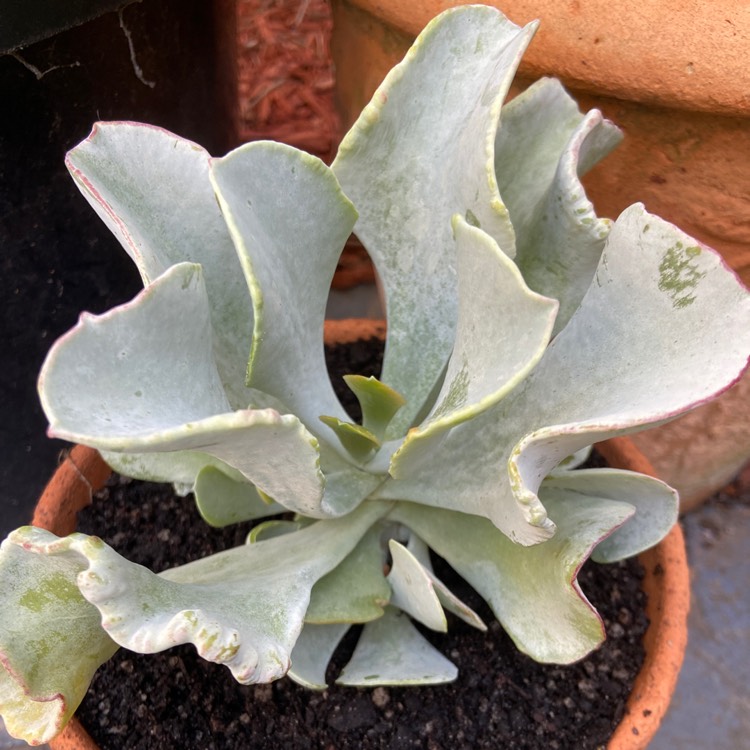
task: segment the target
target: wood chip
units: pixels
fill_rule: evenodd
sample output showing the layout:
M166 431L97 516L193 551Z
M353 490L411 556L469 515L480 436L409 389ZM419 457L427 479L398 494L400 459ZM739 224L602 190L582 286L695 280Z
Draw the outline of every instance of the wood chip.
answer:
M326 0L239 0L237 7L238 15L241 123L243 140L274 139L316 154L329 163L334 156L339 134L339 124L333 101L334 75L329 46L332 26L331 12Z

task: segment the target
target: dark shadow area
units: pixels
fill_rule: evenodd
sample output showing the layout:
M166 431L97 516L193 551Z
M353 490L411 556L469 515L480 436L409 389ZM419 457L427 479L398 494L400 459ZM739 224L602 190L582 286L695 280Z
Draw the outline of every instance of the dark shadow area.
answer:
M51 343L75 323L81 310L99 313L132 297L140 287L139 276L129 259L80 194L64 167L64 153L88 135L94 121L127 119L153 123L198 142L216 154L224 152L230 144L227 113L223 111L217 83L214 4L200 0L148 0L104 16L19 51L15 56L0 56L0 88L5 107L0 125L0 295L3 305L0 326L3 354L0 375L0 535L29 520L34 502L56 465L56 456L65 444L45 437L46 423L36 393L36 377Z

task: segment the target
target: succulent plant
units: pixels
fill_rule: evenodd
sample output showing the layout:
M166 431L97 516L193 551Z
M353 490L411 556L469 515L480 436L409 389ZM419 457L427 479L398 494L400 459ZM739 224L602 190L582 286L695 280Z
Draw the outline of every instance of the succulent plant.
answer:
M147 654L190 641L205 659L225 664L242 683L274 680L286 674L312 688L324 687L326 665L350 625L365 623L355 654L338 679L343 685L420 684L454 680L457 670L411 623L445 631L447 610L482 630L485 623L434 575L429 549L439 554L482 595L519 648L541 662L568 663L582 658L604 640L603 624L577 585L576 574L588 556L605 563L631 556L657 543L677 520L677 494L657 479L616 469L577 469L591 443L665 421L713 397L740 377L750 353L750 296L716 253L636 204L614 221L598 218L578 178L618 143L621 133L596 110L583 115L558 82L545 78L503 106L517 65L537 26L519 28L491 7L471 6L447 11L430 23L343 140L332 168L298 150L273 142L249 143L221 158L159 128L126 122L102 123L66 159L80 190L134 259L145 286L135 299L100 316L86 315L52 347L39 378L40 393L52 435L98 448L113 468L131 477L172 482L181 493L193 492L204 519L215 525L287 515L257 524L245 545L156 575L126 560L101 540L77 533L63 539L31 526L14 531L1 545L0 570L4 612L0 629L0 707L10 732L32 742L46 741L61 729L83 697L94 671L120 646ZM354 424L334 394L323 355L323 328L328 291L342 247L352 231L364 242L380 274L387 304L388 335L381 379L346 376L362 408L363 424Z

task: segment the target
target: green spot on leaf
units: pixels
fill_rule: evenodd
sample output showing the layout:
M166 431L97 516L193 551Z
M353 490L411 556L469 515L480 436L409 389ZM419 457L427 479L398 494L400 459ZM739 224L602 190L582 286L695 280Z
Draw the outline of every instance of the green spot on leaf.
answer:
M701 250L696 246L685 248L681 242L678 242L667 250L659 266L660 276L658 287L661 291L666 292L672 297L674 308L681 309L691 305L695 300L695 296L691 293L705 275L691 259L700 254Z
M40 581L37 588L26 591L19 599L19 605L39 614L45 607L55 602L67 602L78 601L83 598L76 585L63 574L59 573L50 575Z

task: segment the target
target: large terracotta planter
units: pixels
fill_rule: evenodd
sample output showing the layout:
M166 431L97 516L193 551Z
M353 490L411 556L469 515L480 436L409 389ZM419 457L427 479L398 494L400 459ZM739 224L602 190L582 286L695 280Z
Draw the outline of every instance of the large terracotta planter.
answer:
M687 642L687 618L689 607L689 577L684 539L680 527L676 526L659 545L639 556L645 571L643 587L648 596L647 611L650 623L644 638L646 657L641 671L637 677L623 719L608 744L608 750L642 750L648 746L668 708L682 663ZM93 494L103 486L111 472L97 451L83 446L75 446L60 465L39 500L32 523L62 536L75 531L77 512L91 503ZM360 318L326 322L326 344L346 343L385 335L385 322ZM597 447L611 465L653 475L652 467L628 438L617 438L601 444ZM97 746L77 720L73 719L60 736L50 743L52 750L96 750Z
M750 36L750 6L740 0L650 0L635 4L621 0L575 0L566 4L555 0L487 0L519 25L538 18L542 23L521 64L516 92L543 75L560 78L584 108L598 108L625 131L624 143L585 178L587 190L601 216L616 217L627 206L637 201L719 251L746 283L750 283L750 96L747 89L746 60ZM652 462L660 476L679 490L685 510L733 478L750 456L750 375L740 384L711 405L658 430L641 433L634 440ZM337 71L337 97L345 130L350 126L389 69L400 60L421 29L442 10L467 0L333 0L334 26L332 49Z

